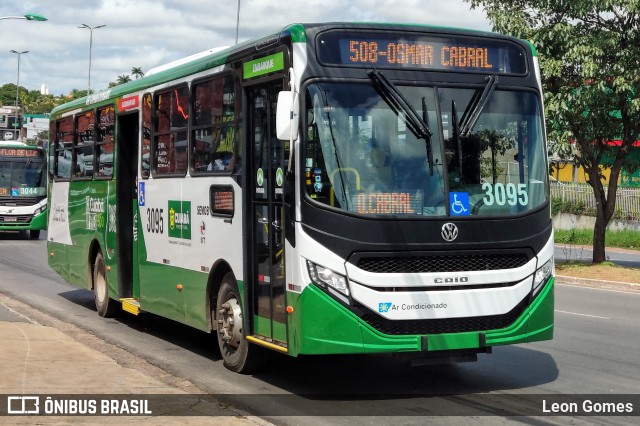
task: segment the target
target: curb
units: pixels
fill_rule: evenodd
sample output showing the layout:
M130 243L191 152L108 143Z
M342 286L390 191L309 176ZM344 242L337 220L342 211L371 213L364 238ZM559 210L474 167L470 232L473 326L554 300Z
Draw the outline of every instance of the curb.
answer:
M594 246L588 245L581 245L566 243L555 243L554 246L562 250L566 249L569 250L585 250L592 251ZM611 252L612 253L636 254L640 255L640 249L621 248L615 247L605 247L605 253Z
M557 284L567 284L582 285L586 287L609 289L617 289L638 292L640 292L640 283L635 283L612 281L608 281L593 279L568 276L556 275L555 278Z

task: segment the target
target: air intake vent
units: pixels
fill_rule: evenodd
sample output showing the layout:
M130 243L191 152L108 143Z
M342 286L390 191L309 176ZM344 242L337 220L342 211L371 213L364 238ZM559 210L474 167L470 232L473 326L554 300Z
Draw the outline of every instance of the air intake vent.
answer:
M7 222L8 225L15 224L21 224L30 223L33 217L32 215L24 215L20 216L10 215L0 215L0 222Z
M416 256L361 257L357 263L358 267L366 271L377 273L418 273L441 272L461 272L512 269L525 265L529 259L525 253L514 253L512 254L478 254L456 255Z
M27 206L31 206L37 204L43 197L36 198L30 197L29 198L25 197L21 197L9 198L2 197L0 200L0 206L14 207Z

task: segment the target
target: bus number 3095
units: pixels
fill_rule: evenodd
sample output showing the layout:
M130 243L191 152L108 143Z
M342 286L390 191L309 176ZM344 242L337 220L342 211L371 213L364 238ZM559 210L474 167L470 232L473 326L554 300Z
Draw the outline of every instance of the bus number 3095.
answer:
M157 209L159 208L147 208L147 231L153 233L157 233L162 234L164 230L163 212L163 208Z

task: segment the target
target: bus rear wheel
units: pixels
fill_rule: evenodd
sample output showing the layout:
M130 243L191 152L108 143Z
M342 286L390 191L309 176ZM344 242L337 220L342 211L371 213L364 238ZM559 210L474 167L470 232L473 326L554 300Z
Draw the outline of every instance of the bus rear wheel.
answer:
M108 318L114 316L117 309L116 302L110 299L106 275L106 270L102 253L98 252L94 261L93 274L93 284L94 298L97 311L100 316Z
M265 350L247 341L245 336L240 294L233 274L227 273L223 279L218 293L214 315L217 325L217 340L225 367L232 371L245 374L256 370L263 366L266 361L268 355Z

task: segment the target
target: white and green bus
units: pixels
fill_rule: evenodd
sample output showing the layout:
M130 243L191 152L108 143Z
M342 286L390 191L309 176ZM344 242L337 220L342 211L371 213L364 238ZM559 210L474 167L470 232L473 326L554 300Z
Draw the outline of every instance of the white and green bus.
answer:
M31 239L39 239L41 230L47 229L47 196L46 192L47 182L46 172L47 168L45 150L41 147L32 146L19 142L0 142L0 231L19 231L27 234Z
M51 113L52 160L48 249L50 265L70 283L93 290L98 313L105 317L120 309L135 314L149 312L216 334L226 367L244 373L258 366L269 349L293 356L312 354L410 353L417 358L473 359L495 346L551 339L553 332L553 242L542 96L536 52L529 43L497 34L414 25L328 23L291 25L265 37L192 57L151 71L145 77L58 107Z

